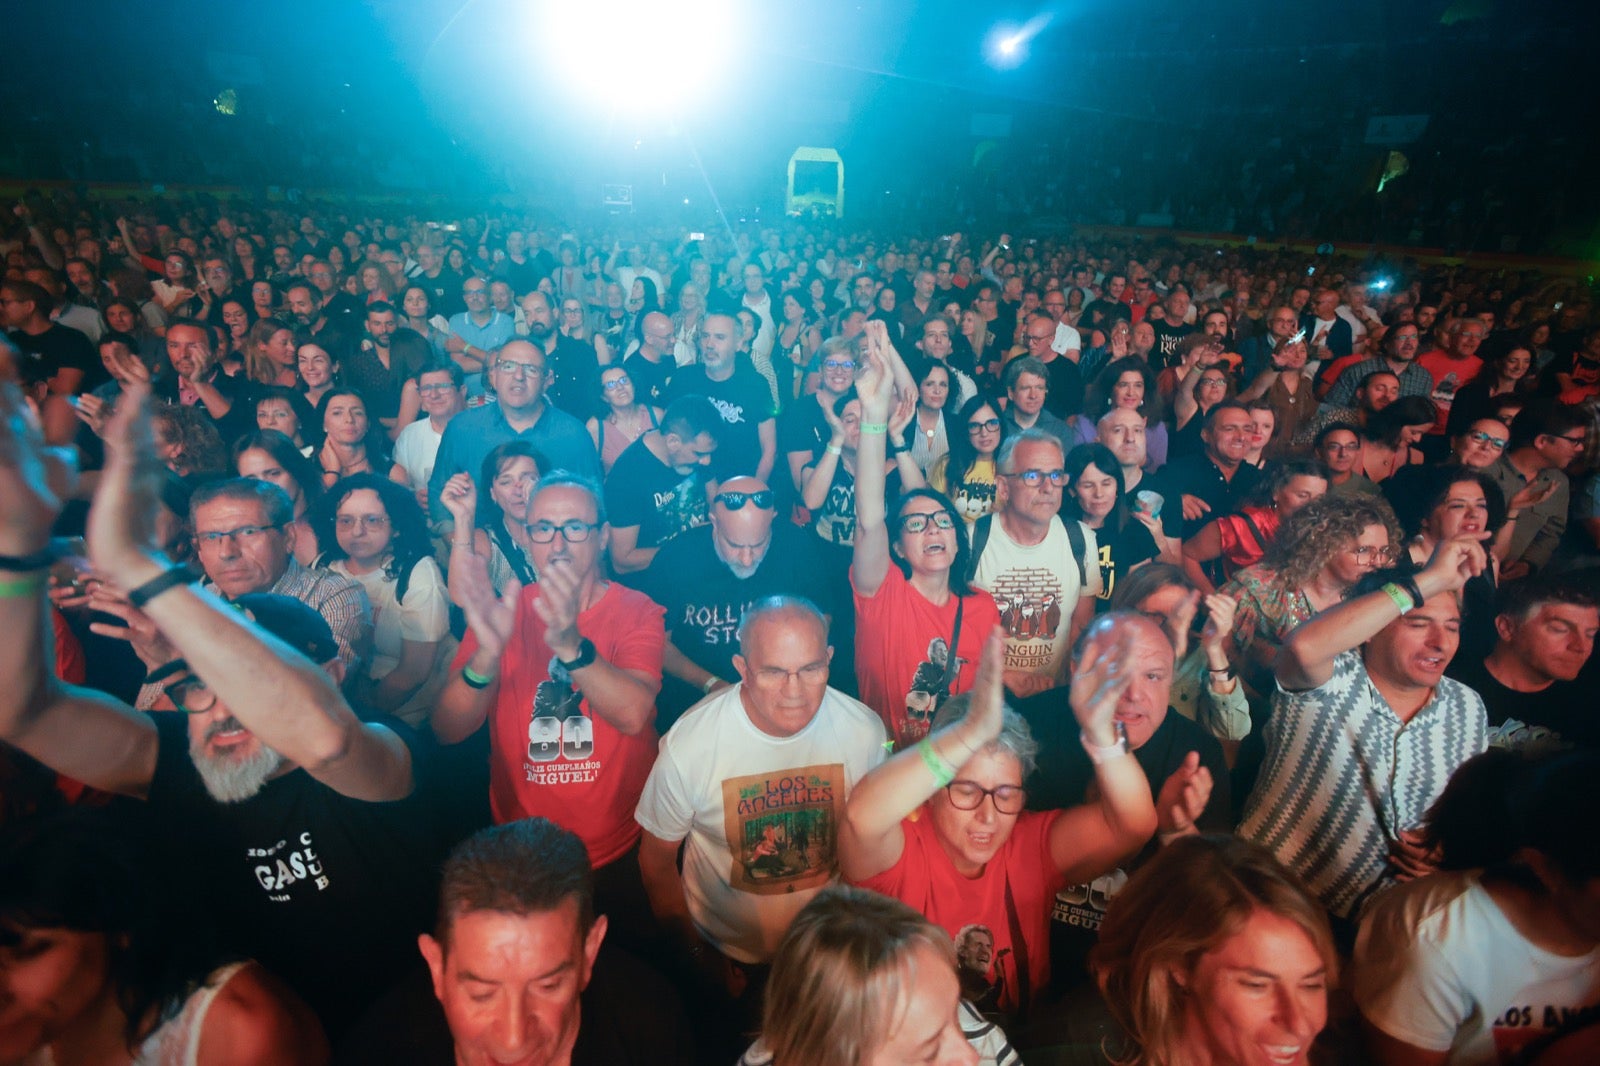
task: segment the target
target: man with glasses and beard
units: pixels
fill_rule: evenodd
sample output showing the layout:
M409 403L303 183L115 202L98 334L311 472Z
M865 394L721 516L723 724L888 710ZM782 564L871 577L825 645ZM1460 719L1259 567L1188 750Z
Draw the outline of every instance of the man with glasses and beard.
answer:
M0 646L0 737L61 774L107 792L143 801L150 833L139 840L151 862L192 903L195 923L212 922L221 947L261 962L312 1004L333 1039L402 966L429 918L437 852L431 800L419 790L427 750L401 724L361 722L338 692L343 669L331 631L317 612L287 596L254 594L229 603L194 584L188 568L176 567L147 540L154 525L161 465L154 448L146 388L133 386L105 431L108 456L89 518L89 559L172 645L175 657L152 674L185 713L141 714L103 693L66 686L52 675L43 597L49 531L71 480L27 427L15 389L0 391L0 496L9 501L0 518L0 625L9 637Z
M832 601L817 598L823 593L814 580L816 565L810 539L787 522L777 522L777 500L765 482L743 475L722 483L712 502L709 525L691 530L665 543L637 584L666 611L665 677L658 705L658 730L664 733L686 710L707 695L729 685L736 678L737 632L749 605L770 596L807 594L826 615L834 614Z
M557 408L578 418L580 424L589 417L605 418L597 354L592 344L564 335L556 326L554 308L548 295L537 290L521 297L528 341L543 354L544 364L548 371L548 401Z

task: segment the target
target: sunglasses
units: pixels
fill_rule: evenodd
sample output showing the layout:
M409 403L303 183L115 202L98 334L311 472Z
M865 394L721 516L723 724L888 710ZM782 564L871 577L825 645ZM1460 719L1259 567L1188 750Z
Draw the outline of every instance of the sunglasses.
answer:
M750 493L734 491L718 493L714 498L714 502L721 502L728 510L741 510L747 502L752 504L759 510L768 510L774 507L774 492L768 488Z

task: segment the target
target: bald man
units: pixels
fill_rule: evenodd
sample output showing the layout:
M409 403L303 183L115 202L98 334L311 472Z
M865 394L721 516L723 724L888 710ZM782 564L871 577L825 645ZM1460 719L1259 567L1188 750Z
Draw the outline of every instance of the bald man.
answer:
M658 729L663 732L694 703L735 680L736 635L748 604L769 596L805 594L817 601L812 539L785 522L777 522L776 501L768 484L752 476L739 476L720 484L711 504L709 525L686 531L662 544L648 570L639 576L638 586L666 609L667 642L664 660L666 674L658 704ZM819 608L831 616L834 605L821 601Z
M639 402L658 407L666 406L665 397L671 376L676 369L675 350L676 333L671 318L658 310L646 315L642 323L640 347L625 359L623 367L633 383L635 399Z

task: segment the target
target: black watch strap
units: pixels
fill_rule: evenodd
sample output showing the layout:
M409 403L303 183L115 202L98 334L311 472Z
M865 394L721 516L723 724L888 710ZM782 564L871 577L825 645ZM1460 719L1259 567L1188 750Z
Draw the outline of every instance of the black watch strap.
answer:
M560 666L569 672L581 669L594 663L597 657L597 651L592 641L584 637L580 642L577 656L572 660L557 660Z
M19 572L28 572L46 569L53 565L59 557L59 552L53 543L40 550L21 556L0 555L0 570Z

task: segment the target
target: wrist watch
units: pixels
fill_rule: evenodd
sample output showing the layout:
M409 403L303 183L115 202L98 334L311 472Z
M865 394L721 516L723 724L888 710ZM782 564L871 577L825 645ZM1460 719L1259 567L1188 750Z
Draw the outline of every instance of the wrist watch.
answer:
M557 660L560 666L569 673L581 669L594 663L597 657L596 647L588 638L582 638L575 658L571 660Z
M1099 765L1132 753L1125 726L1122 722L1118 721L1114 723L1116 739L1111 745L1101 746L1093 744L1084 732L1080 731L1080 741L1093 764Z

